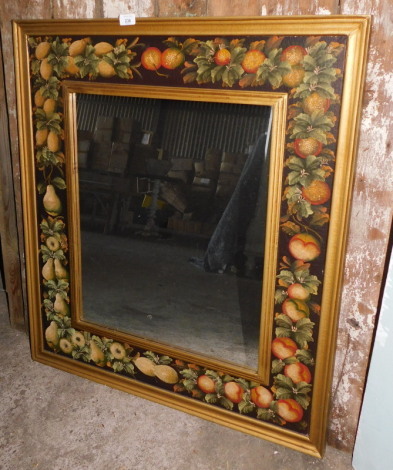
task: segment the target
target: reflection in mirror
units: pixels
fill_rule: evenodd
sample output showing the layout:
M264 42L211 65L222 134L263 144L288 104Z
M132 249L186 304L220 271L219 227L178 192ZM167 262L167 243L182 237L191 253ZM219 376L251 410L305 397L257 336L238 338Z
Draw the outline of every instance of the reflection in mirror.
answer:
M77 94L78 155L82 253L83 320L116 330L257 370L261 309L264 235L268 177L268 140L271 111L268 106Z

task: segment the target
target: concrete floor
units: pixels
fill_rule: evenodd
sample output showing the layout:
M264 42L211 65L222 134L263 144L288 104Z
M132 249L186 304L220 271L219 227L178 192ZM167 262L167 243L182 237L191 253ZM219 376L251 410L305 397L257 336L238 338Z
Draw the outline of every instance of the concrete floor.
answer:
M86 380L32 361L30 357L28 338L22 333L11 329L9 325L4 292L0 292L0 355L2 362L0 373L0 470L65 470L69 468L80 470L184 470L248 470L272 468L282 470L346 470L351 469L351 456L329 447L324 458L319 460L285 448L130 395Z

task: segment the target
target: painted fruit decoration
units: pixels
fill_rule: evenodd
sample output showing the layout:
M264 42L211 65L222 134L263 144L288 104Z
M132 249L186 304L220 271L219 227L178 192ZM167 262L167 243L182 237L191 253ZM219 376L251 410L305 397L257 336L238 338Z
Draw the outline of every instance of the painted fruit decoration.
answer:
M291 320L295 322L303 318L309 317L310 312L307 303L301 300L288 298L283 302L282 306L282 310L284 314L291 318Z
M301 421L303 417L304 413L303 409L297 401L293 399L290 398L286 399L281 399L277 401L277 414L287 422L291 423L295 423Z
M273 355L277 358L282 360L290 357L295 356L298 347L294 340L288 337L275 337L272 342L272 347L271 347Z
M253 42L246 38L161 38L157 36L133 39L102 37L95 43L94 38L74 39L35 38L31 46L32 98L35 108L35 142L37 166L41 176L38 188L46 214L41 226L42 284L45 319L44 335L49 348L73 358L144 380L154 381L157 386L168 388L218 406L276 424L299 423L291 427L304 432L307 426L304 414L309 405L314 359L309 343L315 340L314 323L319 313L318 290L321 283L314 262L321 254L324 245L321 227L329 221L329 202L331 198L330 176L334 171L337 111L339 104L341 70L334 65L345 46L333 39L329 42L318 37L255 37ZM276 300L274 337L271 342L272 362L271 384L267 386L167 357L159 357L151 351L135 351L128 345L74 330L71 326L67 252L66 217L58 191L66 189L63 177L64 155L62 151L63 119L61 79L75 77L79 80L113 79L168 85L172 79L185 85L245 89L259 87L264 91L288 92L287 160L285 170L283 200L288 203L282 211L281 234L283 239Z
M311 373L308 367L300 362L296 362L291 364L286 365L284 369L284 375L288 377L296 384L302 382L309 384L312 378Z
M215 387L215 383L212 378L211 378L205 374L198 377L197 382L198 387L205 393L215 393L216 389Z
M154 71L158 70L161 66L161 51L156 47L149 47L142 53L141 60L142 65L145 69Z
M330 99L324 97L317 92L313 92L305 98L302 105L304 112L311 115L315 112L320 112L325 113L329 108L331 103Z
M43 199L43 203L44 207L48 214L55 216L60 214L62 211L62 205L60 200L56 193L55 189L53 185L47 185L46 191L44 196Z
M321 152L323 147L322 143L314 138L301 138L303 139L297 138L299 139L295 139L294 144L295 153L300 157L304 159L311 155L318 156Z
M269 408L273 400L273 395L270 390L263 386L258 386L251 389L250 396L251 401L257 406L261 408Z
M184 63L185 59L184 53L179 49L175 47L171 47L166 49L162 52L161 59L161 65L165 68L170 70L174 70L176 68L180 66Z
M300 233L295 235L290 239L289 244L289 250L291 254L295 259L305 261L313 261L320 255L321 251L320 243L318 241L314 236L308 233Z
M262 51L255 49L256 50L251 50L246 52L243 60L241 64L243 70L247 73L253 74L257 72L260 66L262 65L266 58L266 56Z
M232 381L230 381L224 385L224 393L227 398L233 403L239 403L241 402L243 398L244 390L239 383Z
M288 287L287 292L289 298L291 299L295 299L302 300L304 301L309 299L310 295L309 291L301 284L299 283L293 283Z
M225 66L229 64L231 60L231 53L228 48L224 47L220 47L214 56L214 62L219 66Z
M281 57L281 61L285 61L287 62L292 66L301 64L303 62L304 58L307 54L307 50L303 47L299 45L292 45L285 48L282 52Z
M326 203L330 199L331 195L331 190L329 185L325 181L315 180L308 185L302 188L302 195L306 201L313 205L321 205Z

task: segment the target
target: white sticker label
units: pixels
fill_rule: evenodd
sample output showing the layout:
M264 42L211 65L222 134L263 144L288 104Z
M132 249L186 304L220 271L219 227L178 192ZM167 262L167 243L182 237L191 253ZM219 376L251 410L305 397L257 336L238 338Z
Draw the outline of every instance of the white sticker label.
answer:
M119 22L121 26L125 26L134 25L136 24L135 14L123 14L119 15Z

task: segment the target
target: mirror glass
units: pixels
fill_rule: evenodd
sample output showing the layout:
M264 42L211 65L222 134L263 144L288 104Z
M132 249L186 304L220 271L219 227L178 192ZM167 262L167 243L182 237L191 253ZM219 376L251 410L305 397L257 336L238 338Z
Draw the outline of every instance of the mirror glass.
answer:
M83 301L83 320L116 330L257 370L258 364L266 208L267 203L269 140L271 110L269 106L215 102L77 94L77 141L79 176Z

